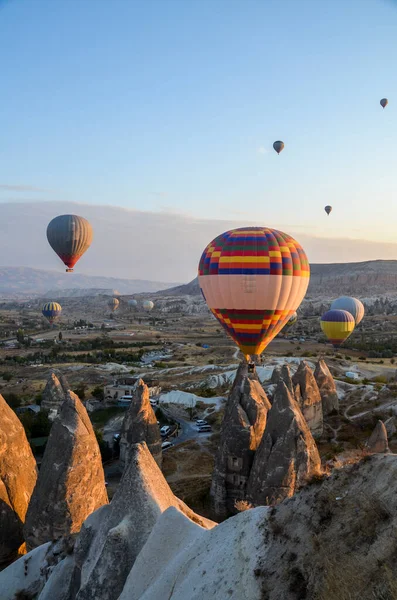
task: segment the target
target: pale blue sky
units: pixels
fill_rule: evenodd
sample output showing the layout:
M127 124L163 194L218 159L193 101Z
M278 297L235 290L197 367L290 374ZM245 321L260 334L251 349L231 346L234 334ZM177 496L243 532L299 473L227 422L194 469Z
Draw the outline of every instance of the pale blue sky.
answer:
M56 200L115 205L134 209L188 213L198 218L235 220L242 225L255 219L266 225L311 235L395 241L397 216L397 3L385 0L7 0L0 10L0 201L21 200ZM286 142L285 151L278 157L271 147L277 138ZM330 203L335 209L328 219L322 208ZM390 105L383 111L378 100L388 96ZM45 191L1 187L5 186L32 186Z

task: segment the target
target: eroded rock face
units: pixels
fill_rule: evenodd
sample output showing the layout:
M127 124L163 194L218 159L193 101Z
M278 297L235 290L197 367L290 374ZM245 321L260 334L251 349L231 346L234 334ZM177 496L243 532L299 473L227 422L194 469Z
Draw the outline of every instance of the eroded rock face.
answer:
M215 523L197 515L173 494L144 442L134 445L131 449L131 456L119 486L110 504L102 508L100 518L88 529L84 527L75 547L77 567L81 570L81 586L75 600L116 600L122 592L125 582L136 558L146 542L158 518L169 506L174 506L190 520L206 529L214 527ZM95 519L96 512L89 520Z
M120 440L120 467L124 470L126 463L128 465L132 447L137 443L145 442L160 468L162 461L161 437L157 420L149 399L149 392L148 388L142 380L138 380L130 406L126 414L123 422Z
M273 370L270 382L273 384L277 384L279 381L281 377L281 370L279 366L276 366Z
M23 542L23 525L31 495L36 484L37 474L36 462L33 455L23 427L17 416L0 394L0 563L13 557Z
M76 395L69 391L51 430L42 462L37 484L34 490L26 517L25 536L28 548L33 548L48 541L55 540L62 536L78 532L84 520L94 511L108 501L100 453L95 434L86 410Z
M267 413L271 405L260 383L256 373L248 374L248 367L246 363L242 363L239 368L230 394L227 402L225 414L221 429L221 437L211 485L211 500L214 514L220 518L236 513L235 502L245 499L248 479L256 451L261 441L266 424Z
M273 404L268 414L267 425L260 445L255 455L254 461L248 482L247 493L248 500L255 505L279 503L286 498L290 497L314 475L320 473L321 467L321 460L315 442L297 403L283 381L279 381L273 400Z
M314 372L314 376L321 395L323 414L325 416L339 412L339 402L336 388L334 380L325 361L321 359L317 364Z
M291 393L293 393L293 384L290 371L288 364L283 364L285 365L282 365L280 377L283 382L284 380L284 382Z
M313 374L306 361L301 361L298 369L292 378L295 397L306 420L313 437L317 438L321 437L323 430L323 417L322 402L320 392Z
M66 398L67 392L71 389L65 377L57 370L53 370L49 377L42 396L41 409L48 412L49 419L53 421L59 413L62 404Z
M373 453L382 453L389 452L387 431L384 423L379 419L367 443L367 448L368 452Z

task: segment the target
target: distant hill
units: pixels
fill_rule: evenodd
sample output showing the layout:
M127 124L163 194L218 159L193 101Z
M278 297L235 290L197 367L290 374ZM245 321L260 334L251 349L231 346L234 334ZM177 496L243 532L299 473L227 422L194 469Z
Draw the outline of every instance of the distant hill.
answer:
M7 298L30 297L34 296L49 297L53 298L103 294L112 294L116 292L120 294L153 293L160 290L169 288L169 283L151 281L136 279L125 279L96 276L89 276L76 273L70 274L61 272L42 270L25 267L0 267L0 297Z
M314 296L335 296L344 294L355 295L362 297L375 296L383 296L387 294L397 294L397 260L377 260L372 261L349 263L319 264L311 264L311 277L307 297ZM189 283L161 291L157 295L166 296L190 295L195 296L201 295L197 277Z

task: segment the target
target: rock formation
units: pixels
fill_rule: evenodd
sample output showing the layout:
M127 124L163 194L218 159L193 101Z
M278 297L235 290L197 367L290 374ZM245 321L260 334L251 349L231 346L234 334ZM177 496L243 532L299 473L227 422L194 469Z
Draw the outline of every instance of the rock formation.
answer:
M288 364L283 364L281 370L281 379L286 385L290 392L293 394L293 384L290 371Z
M279 381L281 377L281 370L279 366L276 366L273 370L270 382L272 384L277 384Z
M314 475L319 474L321 470L321 462L315 442L297 403L283 381L280 381L274 395L272 407L269 412L265 431L261 442L255 456L249 479L247 490L248 500L255 505L278 503L286 498L290 497Z
M36 463L22 425L14 411L9 406L0 394L0 563L12 557L24 541L23 536L23 526L30 498L36 483L37 475Z
M266 424L267 413L271 406L255 372L248 375L248 365L244 362L239 367L227 403L224 418L222 423L219 447L212 479L211 492L211 502L214 513L219 519L236 512L235 502L245 499L247 483L256 450L260 443Z
M306 361L302 361L292 379L296 401L297 401L306 420L313 437L317 438L321 436L323 432L323 419L322 402L320 392L313 374Z
M337 413L339 410L339 401L334 380L325 361L320 359L317 364L314 372L314 376L321 395L323 415L326 416Z
M69 391L59 413L52 426L41 466L37 483L33 493L27 514L24 531L28 548L33 548L48 541L56 539L66 534L78 532L84 520L95 510L108 502L100 453L95 434L86 410L76 395Z
M117 600L136 558L146 542L153 527L163 511L172 506L185 515L191 521L205 528L211 528L216 524L198 516L173 494L144 442L132 447L130 459L120 484L110 504L100 510L100 515L88 529L84 527L75 548L77 565L81 572L81 586L75 600ZM91 517L95 520L96 513Z
M366 448L370 453L382 453L389 452L387 431L384 423L379 419L367 443Z
M396 433L397 429L395 422L395 418L392 416L393 417L389 417L384 423L386 428L388 438L390 438Z
M141 378L136 385L130 406L124 418L122 428L120 439L120 467L124 470L125 466L129 461L131 449L136 443L145 442L157 463L161 468L162 458L161 437L157 420L149 399L149 390Z
M61 406L65 399L70 387L65 377L56 370L52 370L42 395L41 409L48 412L49 419L53 421L59 413Z

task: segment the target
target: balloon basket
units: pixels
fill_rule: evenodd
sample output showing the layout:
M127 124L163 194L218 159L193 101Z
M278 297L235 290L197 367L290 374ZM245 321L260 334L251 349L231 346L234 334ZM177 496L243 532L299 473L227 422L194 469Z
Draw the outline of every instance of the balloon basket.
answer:
M66 271L67 273L75 271L72 269L74 268L67 268Z

